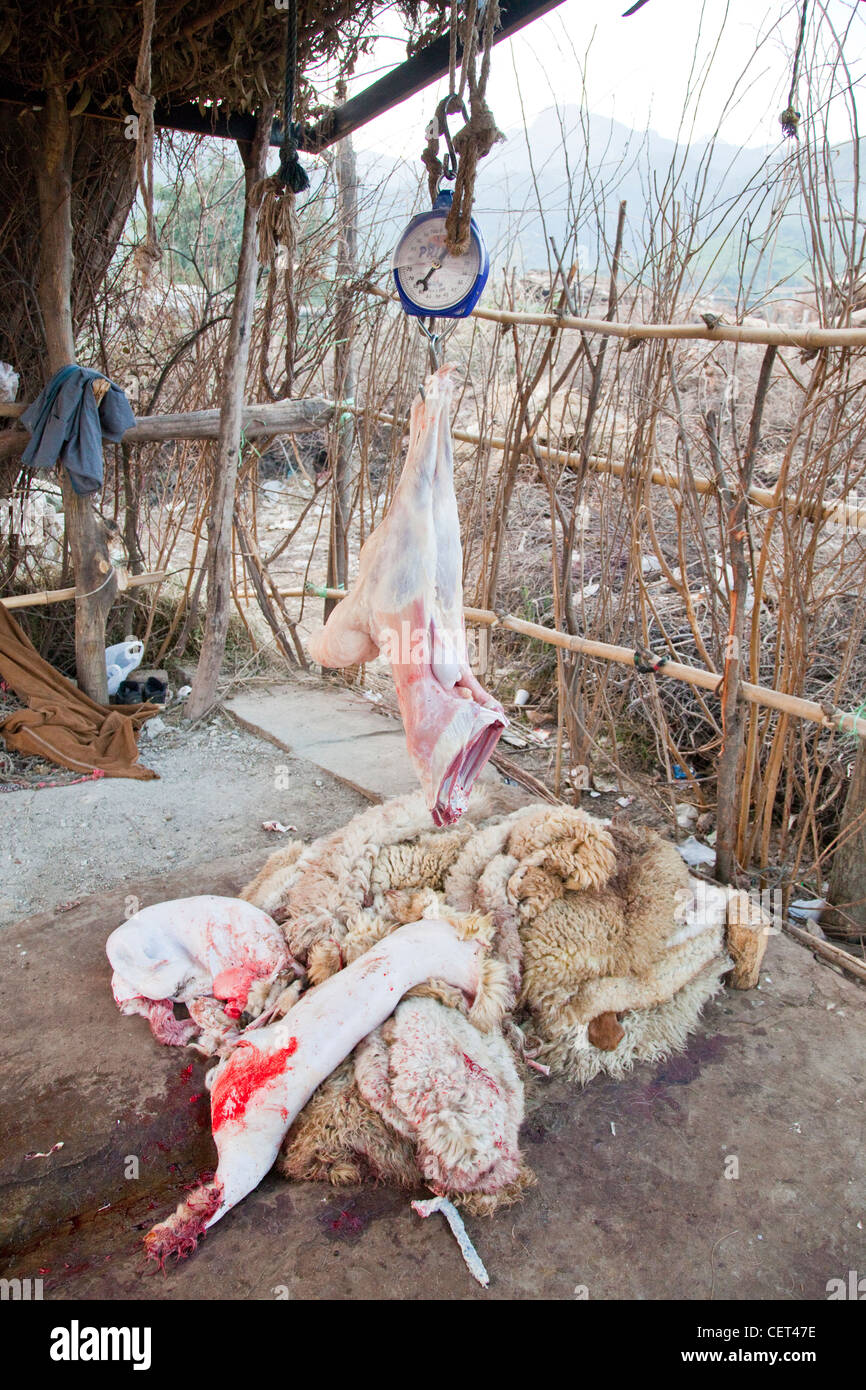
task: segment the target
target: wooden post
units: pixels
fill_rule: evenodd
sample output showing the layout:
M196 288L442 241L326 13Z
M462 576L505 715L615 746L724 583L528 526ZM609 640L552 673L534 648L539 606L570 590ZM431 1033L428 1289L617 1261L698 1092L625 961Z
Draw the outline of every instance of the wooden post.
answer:
M207 585L207 614L200 658L185 712L191 720L200 717L214 705L226 643L231 595L231 556L233 513L238 471L243 401L249 355L258 265L256 242L256 226L261 194L259 186L265 176L273 109L272 104L260 111L253 141L248 145L238 142L245 168L245 205L237 276L226 356L221 380L220 423L208 522Z
M712 411L706 414L705 421L718 490L724 507L728 547L733 578L730 597L729 629L725 648L724 671L721 690L723 741L718 762L717 784L716 849L716 877L722 882L736 885L738 874L738 832L741 795L749 796L749 789L740 786L744 756L746 715L742 686L746 607L749 576L747 537L748 517L748 496L760 435L763 412L777 350L772 344L765 349L750 424L748 442L737 482L732 488L725 475L716 416Z
M821 926L837 934L849 937L866 936L866 740L860 740L840 827L840 843L834 855L830 877L829 900L833 906L825 910L821 918Z
M45 104L38 116L38 138L34 143L34 168L40 209L41 239L38 276L38 295L47 353L49 377L75 360L71 291L73 263L71 205L72 138L64 88L50 74ZM105 650L106 619L118 587L108 552L106 529L94 509L90 497L76 494L64 467L60 469L66 531L71 553L77 590L75 622L76 672L80 688L101 704L108 702Z
M354 416L339 405L354 396L354 375L352 355L356 296L348 284L357 276L357 175L355 155L351 136L339 142L336 167L338 240L336 275L338 285L334 329L334 394L338 407L332 434L333 493L327 579L327 587L346 588L348 583L348 524L351 505L352 474L351 463L355 433ZM324 616L326 621L336 601L325 599Z

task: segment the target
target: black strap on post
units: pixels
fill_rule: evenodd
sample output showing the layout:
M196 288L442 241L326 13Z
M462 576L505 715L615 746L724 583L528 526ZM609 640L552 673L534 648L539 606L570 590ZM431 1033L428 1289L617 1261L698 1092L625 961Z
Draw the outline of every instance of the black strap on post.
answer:
M279 182L296 194L305 191L309 186L309 178L298 158L298 137L301 129L292 121L294 104L297 67L297 29L298 25L297 0L290 0L287 19L283 106L283 138L281 148L279 169L277 175Z

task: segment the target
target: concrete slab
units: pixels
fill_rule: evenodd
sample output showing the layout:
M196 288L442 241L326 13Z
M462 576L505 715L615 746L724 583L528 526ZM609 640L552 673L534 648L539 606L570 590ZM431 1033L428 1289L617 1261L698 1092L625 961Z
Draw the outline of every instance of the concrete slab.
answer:
M215 1163L199 1063L186 1075L190 1054L157 1047L142 1019L124 1019L113 1009L102 948L124 902L121 893L96 897L58 918L38 917L14 930L0 962L6 1018L14 1019L0 1062L0 1085L7 1102L0 1146L0 1209L6 1248L3 1275L43 1278L45 1299L277 1299L574 1299L584 1288L591 1299L823 1299L828 1280L866 1269L866 1190L862 1162L866 1125L864 993L786 938L772 940L760 991L726 994L710 1007L687 1052L658 1066L641 1066L626 1081L597 1080L584 1091L560 1081L532 1080L522 1142L539 1182L520 1206L468 1226L493 1279L486 1294L470 1279L442 1219L415 1217L405 1192L371 1188L334 1189L270 1178L207 1237L193 1259L155 1279L141 1257L141 1234L173 1208L185 1187ZM262 860L258 854L137 887L143 901L205 890L233 892ZM138 1177L127 1177L130 1157L138 1160Z
M300 679L291 686L282 686L278 692L248 692L226 701L224 708L246 728L303 759L308 760L374 802L417 789L417 782L409 762L401 723L381 716L367 700L352 691L311 679L307 681Z

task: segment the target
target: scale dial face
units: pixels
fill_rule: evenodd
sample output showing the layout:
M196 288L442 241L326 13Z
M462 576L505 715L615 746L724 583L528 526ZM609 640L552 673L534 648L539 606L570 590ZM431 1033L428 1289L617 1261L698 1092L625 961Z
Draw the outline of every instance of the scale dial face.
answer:
M392 269L398 272L403 293L417 306L434 316L459 304L469 294L478 278L481 267L481 253L477 238L473 236L466 251L457 256L446 253L445 216L428 217L414 227L410 226L403 235L394 253Z

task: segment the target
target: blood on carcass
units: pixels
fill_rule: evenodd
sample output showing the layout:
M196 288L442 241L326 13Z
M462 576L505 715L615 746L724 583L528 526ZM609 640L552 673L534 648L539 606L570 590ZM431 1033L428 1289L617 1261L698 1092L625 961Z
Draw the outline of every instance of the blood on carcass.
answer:
M241 1042L233 1055L232 1066L225 1076L217 1080L212 1097L212 1125L214 1132L228 1122L243 1120L248 1106L254 1095L285 1072L287 1060L296 1052L298 1045L297 1039L292 1037L285 1047L268 1054L263 1053L251 1043ZM241 1056L241 1048L249 1055Z

